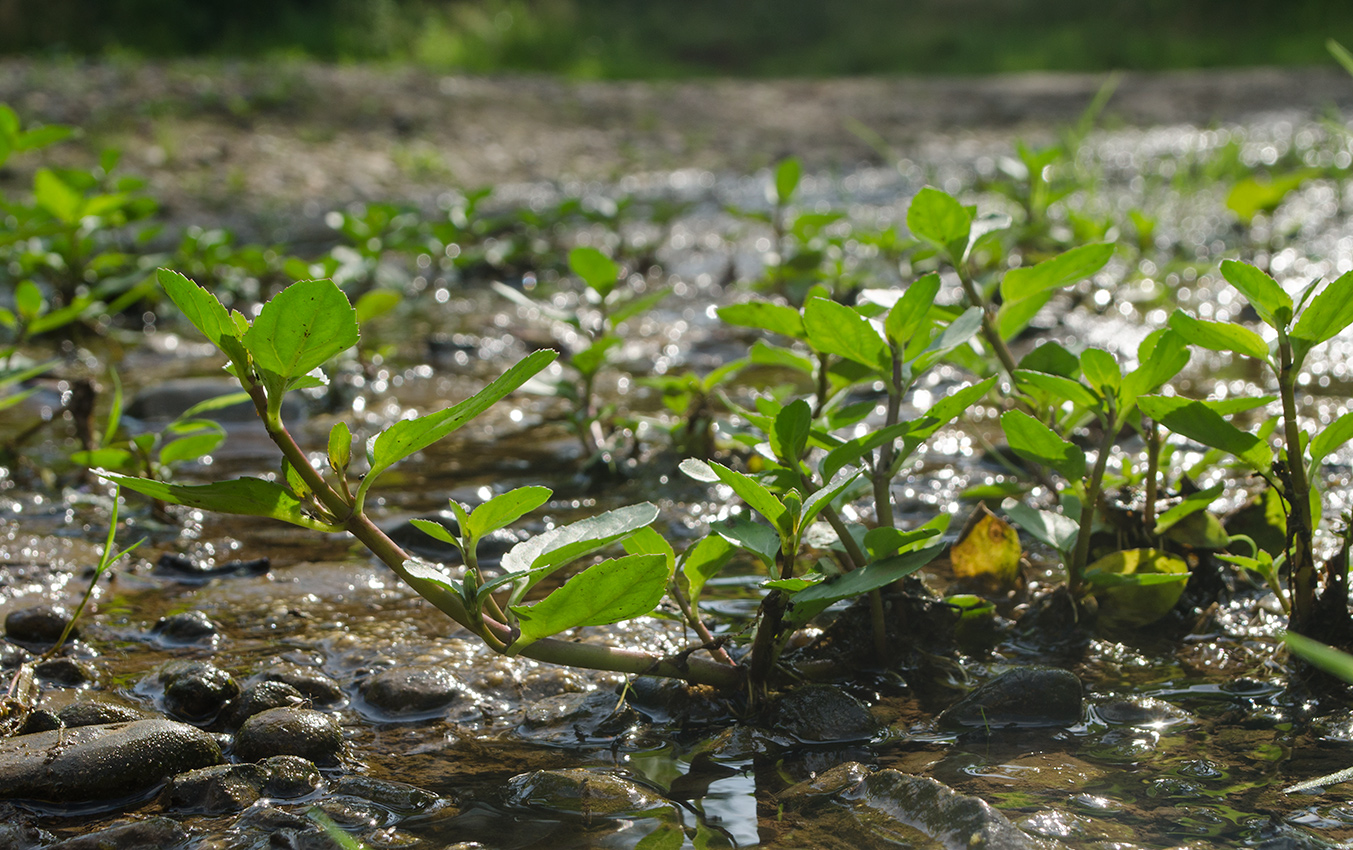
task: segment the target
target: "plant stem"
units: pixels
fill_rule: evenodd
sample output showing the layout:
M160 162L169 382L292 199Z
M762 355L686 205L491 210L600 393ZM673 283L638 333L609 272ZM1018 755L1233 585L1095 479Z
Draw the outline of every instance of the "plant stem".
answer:
M982 323L981 332L988 345L1000 361L1008 377L1013 381L1013 373L1018 367L1016 362L1006 343L1000 335L995 323L995 312L990 303L982 296L967 269L965 264L957 264L955 268L963 287L966 296L970 304L982 309Z
M1310 511L1310 488L1304 465L1295 400L1295 385L1297 376L1290 339L1281 327L1278 332L1279 369L1278 380L1283 411L1287 464L1287 481L1291 491L1285 494L1289 505L1288 540L1292 590L1292 610L1290 625L1295 632L1309 629L1315 609L1315 567L1312 546L1312 525Z
M1146 419L1148 423L1147 432L1148 464L1146 474L1146 481L1145 504L1143 510L1143 525L1147 534L1154 536L1154 529L1156 524L1155 511L1158 494L1158 481L1161 441L1158 423L1153 420Z
M1103 477L1116 435L1116 431L1113 427L1115 418L1110 407L1104 425L1104 436L1090 477L1086 483L1075 549L1073 555L1072 562L1068 567L1069 589L1074 596L1079 593L1083 581L1082 577L1089 555L1093 522Z
M671 586L671 593L685 619L717 661L730 665L735 665L734 661L722 647L717 645L717 641L703 622L699 615L698 611L694 610L678 583L673 582Z

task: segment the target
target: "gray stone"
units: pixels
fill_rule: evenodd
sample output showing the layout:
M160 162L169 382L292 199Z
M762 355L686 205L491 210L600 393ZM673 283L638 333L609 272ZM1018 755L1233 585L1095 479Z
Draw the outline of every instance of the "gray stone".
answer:
M640 719L637 712L625 705L617 709L617 696L610 691L594 691L589 693L572 693L558 694L533 701L525 708L524 721L517 731L518 735L531 741L559 746L575 746L613 740L629 732Z
M380 671L365 682L361 690L363 696L372 707L390 715L400 717L429 715L449 706L460 698L463 692L463 685L450 670L439 667L398 667Z
M377 779L358 775L349 775L341 778L331 789L332 794L359 797L398 814L406 816L425 811L437 805L440 799L437 795L410 784Z
M291 663L282 663L261 672L257 678L261 681L270 681L283 682L293 687L317 706L326 706L344 702L345 696L342 688L337 681L315 668Z
M97 681L98 675L94 667L86 661L63 657L56 657L36 664L34 668L35 675L44 682L65 687L76 687Z
M45 850L168 850L187 842L188 834L178 823L167 817L155 816L113 826L51 845Z
M222 764L194 770L175 776L166 788L165 797L171 809L213 814L242 811L262 797L262 787L267 779L268 771L258 764Z
M164 719L148 719L131 722L62 729L0 740L0 798L34 800L67 804L122 799L150 792L172 775L223 761L215 739L198 728Z
M165 685L164 702L166 711L181 719L197 723L208 723L216 717L227 703L240 694L240 687L230 674L211 664L204 662L171 662L160 671L159 680Z
M603 769L574 768L562 770L542 770L515 776L507 784L506 801L509 806L529 808L549 812L567 819L588 822L598 819L669 816L674 813L673 804L656 792L636 783L617 773Z
M74 727L126 722L142 719L145 713L134 707L97 699L73 701L60 708L56 713L66 727Z
M1080 680L1070 672L1059 668L1032 666L1007 671L975 689L942 713L939 718L940 725L948 729L1069 726L1081 722L1082 688Z
M304 758L292 755L280 755L268 758L260 763L267 772L267 778L261 790L266 796L278 798L295 798L311 793L320 787L323 779L315 764Z
M70 618L69 612L61 607L49 605L39 605L11 611L6 617L5 622L6 635L9 639L22 644L39 645L45 649L59 639ZM72 630L72 637L76 636L79 630Z
M7 850L35 850L48 842L50 836L35 826L27 815L12 805L0 803L0 848Z
M325 766L336 764L342 748L343 738L341 726L335 717L315 710L283 707L266 710L250 718L241 726L235 740L235 754L241 761L257 761L279 755L295 755Z
M285 707L302 708L309 707L309 700L292 685L278 681L263 681L250 683L232 705L228 723L231 728L238 728L249 718L268 709Z
M213 644L219 632L219 627L203 611L193 610L161 618L151 631L162 644L176 646L199 644Z
M798 741L812 743L868 740L878 731L877 724L865 706L858 700L833 685L819 684L798 688L779 697L768 705L762 720L777 734L787 736Z

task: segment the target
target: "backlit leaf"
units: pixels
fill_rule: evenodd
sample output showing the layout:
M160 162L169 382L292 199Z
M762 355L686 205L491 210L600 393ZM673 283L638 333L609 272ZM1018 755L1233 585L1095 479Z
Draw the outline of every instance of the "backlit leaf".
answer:
M1224 278L1240 291L1264 322L1275 328L1285 328L1292 319L1293 305L1292 300L1273 278L1253 265L1232 260L1224 260L1220 267Z
M1105 266L1114 253L1115 247L1113 243L1094 243L1073 248L1057 256L1030 267L1020 267L1007 271L1000 284L1000 292L1003 300L1007 303L1022 301L1078 282L1092 276Z
M1253 331L1238 324L1208 321L1195 318L1177 308L1169 319L1169 325L1188 342L1209 350L1233 352L1264 360L1269 356L1269 344Z
M1272 460L1272 454L1267 444L1254 435L1240 430L1225 420L1214 410L1203 403L1177 397L1143 396L1138 400L1138 406L1149 416L1172 431L1206 445L1226 451L1244 461L1256 470L1267 472Z
M552 497L552 492L549 488L541 486L523 486L498 495L479 505L470 513L468 526L465 530L467 534L479 538L511 524L530 512L545 504Z
M302 503L284 486L254 478L241 478L202 485L179 485L99 471L100 475L126 488L165 502L216 512L277 519L307 528L322 530L334 530L305 514Z
M1038 420L1022 411L1012 410L1002 414L1001 423L1011 449L1022 457L1058 471L1071 482L1083 480L1086 475L1086 459L1083 451L1073 444L1063 439Z
M932 187L924 187L914 197L907 211L907 226L914 235L951 254L951 258L958 258L966 248L972 224L972 216L969 210L948 194Z
M220 347L223 336L235 338L240 335L235 322L231 319L223 305L214 295L176 271L162 268L157 271L158 281L169 297L189 321L210 341Z
M888 347L872 323L852 308L824 298L812 298L805 303L803 319L812 348L825 353L837 355L858 363L872 370L882 371L888 368L890 357Z
M597 563L577 574L543 599L532 605L513 605L510 610L517 616L520 635L507 652L513 656L535 641L572 628L608 624L648 614L657 606L666 592L668 573L666 561L661 555L629 555Z
M355 312L342 291L329 279L296 282L268 301L243 337L243 342L259 368L274 373L286 382L303 377L336 355L358 343L359 332Z
M801 314L793 308L765 301L750 301L718 308L717 315L726 323L738 326L759 328L797 339L806 339L807 335Z

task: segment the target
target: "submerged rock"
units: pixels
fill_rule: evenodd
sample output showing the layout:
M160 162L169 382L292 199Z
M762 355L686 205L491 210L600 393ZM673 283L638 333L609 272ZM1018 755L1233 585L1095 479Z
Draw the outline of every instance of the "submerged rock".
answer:
M361 798L403 816L407 816L424 812L438 805L441 800L436 794L406 783L378 779L357 775L349 775L341 778L331 789L333 794Z
M613 740L628 733L639 720L638 714L626 705L617 706L616 694L606 691L594 691L589 693L572 693L558 694L534 701L526 707L524 721L517 729L517 734L532 741L560 746L573 746Z
M284 707L266 710L250 718L241 726L235 741L235 754L241 761L258 761L272 756L283 755L299 756L324 766L335 765L342 748L343 739L341 726L335 717L316 710Z
M897 833L886 821L895 821L920 832L942 847L956 850L1039 850L1040 844L1017 828L1002 814L980 799L962 794L933 779L911 775L889 769L870 774L858 786L843 793L858 807L869 810L871 816L863 818L869 830L894 839Z
M193 585L205 584L215 578L253 576L266 574L271 567L269 558L231 561L220 565L213 565L196 562L180 555L166 553L159 558L154 569L155 574L169 577L181 583Z
M279 663L258 673L257 680L264 682L282 682L291 686L316 705L327 706L342 703L346 699L342 687L336 680L315 668L292 663Z
M321 776L315 765L307 760L293 756L277 756L258 763L216 765L187 772L174 777L165 791L166 802L174 809L216 814L243 810L263 797L292 798L311 793L321 785Z
M219 628L204 611L193 610L161 618L151 631L162 645L179 646L197 644L213 644L219 633Z
M1065 726L1073 725L1081 721L1082 687L1080 680L1070 672L1059 668L1031 666L1007 671L975 689L941 714L938 720L941 726L948 729Z
M145 850L177 847L188 840L188 833L174 820L160 815L139 820L119 824L48 846L45 850Z
M575 768L562 770L542 770L516 776L507 783L506 801L509 806L529 808L549 812L568 819L587 822L597 819L667 816L674 813L673 804L656 792L617 773L600 769Z
M76 687L98 681L98 671L90 664L84 660L62 657L57 657L40 662L34 666L34 674L41 680L47 683L65 687Z
M78 700L61 707L56 713L66 727L75 727L135 721L145 717L145 713L135 707L96 698L85 700Z
M820 684L798 688L779 697L766 708L763 719L775 732L801 742L817 743L868 740L878 731L878 725L866 707L857 699L832 685Z
M372 707L386 714L399 717L424 716L435 713L457 701L463 694L464 686L450 670L442 667L396 667L378 672L365 682L361 689L362 695Z
M213 737L194 727L165 719L148 719L139 721L56 730L0 740L0 798L34 800L69 804L126 799L149 792L169 777L185 771L220 763L223 757Z
M231 705L227 726L236 729L251 717L264 711L275 708L309 708L309 700L292 685L278 681L260 681L246 686L238 698Z

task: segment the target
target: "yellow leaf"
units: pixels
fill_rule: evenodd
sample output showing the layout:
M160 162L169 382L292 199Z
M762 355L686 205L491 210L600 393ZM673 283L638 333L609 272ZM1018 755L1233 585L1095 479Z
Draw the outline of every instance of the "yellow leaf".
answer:
M982 507L983 516L976 523L970 523L968 533L951 549L950 558L955 576L966 579L976 579L984 584L1001 589L1013 588L1017 582L1022 551L1016 531L1005 522Z

